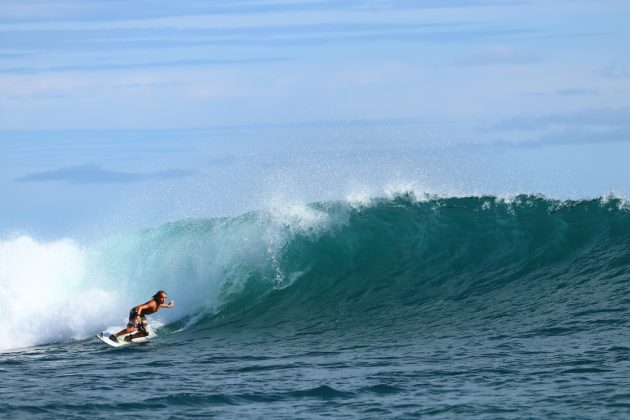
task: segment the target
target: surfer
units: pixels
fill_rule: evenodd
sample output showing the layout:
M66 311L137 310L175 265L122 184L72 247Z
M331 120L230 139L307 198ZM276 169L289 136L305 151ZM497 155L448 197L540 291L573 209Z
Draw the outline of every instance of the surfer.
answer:
M110 335L109 339L117 343L120 335L130 334L136 331L138 332L135 334L126 336L124 340L129 342L134 339L147 336L148 332L146 328L148 324L146 316L154 313L163 308L172 308L174 305L174 301L171 301L167 304L165 304L167 297L166 292L160 290L147 302L131 308L129 316L129 320L126 328L115 334Z

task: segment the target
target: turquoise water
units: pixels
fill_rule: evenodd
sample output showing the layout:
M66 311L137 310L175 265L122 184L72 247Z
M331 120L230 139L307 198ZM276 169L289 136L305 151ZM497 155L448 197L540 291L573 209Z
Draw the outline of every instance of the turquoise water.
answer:
M616 197L576 201L558 201L539 196L442 198L401 194L393 197L326 203L248 213L234 218L185 220L109 238L89 248L70 243L45 244L19 237L3 246L29 253L63 257L76 269L54 272L45 289L54 296L71 295L71 300L42 301L42 305L64 304L62 327L51 314L40 313L36 324L25 322L19 309L4 307L0 313L8 322L0 355L0 413L9 418L80 418L116 415L157 415L183 419L197 416L298 418L325 417L382 417L573 418L616 418L630 416L630 339L627 334L630 282L630 205ZM152 295L157 289L165 289L177 307L154 315L158 337L150 342L119 349L108 349L91 334L120 327L129 308ZM3 276L2 300L30 295Z

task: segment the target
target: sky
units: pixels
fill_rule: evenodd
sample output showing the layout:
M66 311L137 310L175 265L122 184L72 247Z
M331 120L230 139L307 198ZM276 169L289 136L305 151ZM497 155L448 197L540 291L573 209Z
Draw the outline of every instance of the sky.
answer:
M445 195L541 193L554 198L589 198L613 193L627 198L630 186L630 53L629 2L613 0L370 0L358 1L306 0L156 1L120 0L66 1L0 0L0 238L23 233L45 238L75 237L92 239L111 232L148 226L183 218L233 215L269 206L381 194L396 188Z

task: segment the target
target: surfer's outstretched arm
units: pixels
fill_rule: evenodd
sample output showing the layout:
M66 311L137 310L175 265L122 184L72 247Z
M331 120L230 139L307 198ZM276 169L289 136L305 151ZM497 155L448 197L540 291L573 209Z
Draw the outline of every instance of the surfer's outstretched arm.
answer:
M170 301L169 304L162 304L161 303L160 308L172 308L174 305L174 301Z

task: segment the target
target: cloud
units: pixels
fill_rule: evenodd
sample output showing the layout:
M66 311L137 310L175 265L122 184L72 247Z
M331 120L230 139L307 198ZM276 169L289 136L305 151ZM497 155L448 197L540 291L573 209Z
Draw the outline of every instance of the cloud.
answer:
M291 13L314 13L346 11L352 13L371 11L401 11L406 12L415 10L487 7L491 6L502 7L523 4L525 0L424 0L420 1L412 0L348 0L342 1L320 0L270 0L215 0L211 1L183 0L175 2L162 2L157 6L153 0L137 0L125 3L125 7L120 7L120 3L107 0L95 0L88 3L80 0L67 0L53 4L45 0L15 0L0 3L0 22L23 22L32 23L56 21L72 22L81 21L116 21L161 19L182 16L219 15L237 15L244 16L256 14Z
M514 50L512 47L504 45L488 45L466 55L460 59L457 63L466 66L504 65L509 64L528 64L542 61L542 56L530 52L518 51Z
M204 66L237 65L274 63L288 61L288 58L278 57L268 57L266 58L238 59L227 59L223 60L211 59L192 59L169 61L155 61L132 63L81 64L51 66L42 66L38 67L30 66L0 68L0 73L17 74L27 74L61 72L80 71L100 71L151 68L189 67Z
M515 130L538 130L547 129L554 126L586 126L604 128L616 128L625 127L630 128L630 106L618 108L608 108L586 109L571 113L562 113L539 116L529 116L517 117L501 121L491 126L487 130L492 131Z
M345 15L330 22L321 17L299 24L284 21L272 24L258 18L248 24L235 24L222 26L173 28L168 26L97 29L76 29L4 30L2 37L5 45L10 45L13 53L26 55L7 60L0 65L0 76L35 75L73 73L77 74L130 71L148 69L176 70L228 66L243 69L249 66L266 65L300 61L299 54L283 52L279 54L277 48L351 44L376 42L441 44L456 43L461 39L474 40L480 43L507 36L523 35L527 30L489 27L485 24L466 23L458 21L399 22L393 17L376 22L369 19L353 21L354 17ZM207 47L240 47L253 47L248 51L241 52L244 56L209 55ZM0 89L0 96L7 98L30 96L9 94L11 90L29 90L30 83L12 84L8 89ZM203 19L198 25L210 25ZM53 91L59 90L55 83Z
M183 23L178 29L170 26L101 28L21 30L4 29L3 42L18 53L49 52L53 50L69 51L75 54L79 52L91 54L96 51L117 53L123 51L145 49L165 50L171 48L219 46L239 46L318 45L339 42L352 42L364 40L423 42L451 42L463 39L485 41L496 37L532 34L531 30L492 27L482 24L442 21L425 22L388 20L374 21L367 18L364 22L348 15L345 20L341 17L330 22L323 20L308 20L297 23L284 21L275 23L256 20L247 25L241 23L230 26L211 25L213 21L201 20L198 25L189 27Z
M566 145L587 144L610 143L630 142L630 128L620 128L622 129L604 130L572 129L562 130L558 132L549 134L542 136L537 140L532 142L541 145Z
M590 144L611 143L630 142L630 129L621 129L600 131L596 130L578 129L567 129L545 135L534 140L512 143L512 145L521 148L534 148L549 145L569 145ZM494 145L505 145L509 142L498 142Z
M595 74L601 77L611 79L615 79L630 78L630 66L621 64L613 64L599 69L595 71Z
M623 129L605 130L575 129L566 129L555 132L542 135L531 140L519 141L497 140L485 143L471 143L463 145L459 145L460 148L483 151L501 152L511 150L538 149L548 146L569 146L595 144L616 143L630 143L630 128L621 128Z
M105 169L98 165L90 164L74 166L47 171L33 173L14 179L14 182L38 182L61 181L70 184L93 184L116 183L130 183L144 181L152 179L157 179L180 178L192 175L195 172L186 170L170 170L145 173L138 173L110 170Z
M549 92L541 91L537 91L521 92L517 95L530 96L550 96L554 95L565 96L595 96L600 95L599 91L595 89L583 88L571 87L573 88L567 88L561 89L554 91L547 91Z
M464 147L477 149L499 151L513 149L526 149L539 148L552 145L575 145L630 142L630 106L618 108L608 108L586 109L570 113L560 113L537 116L529 116L517 117L501 121L486 129L487 132L498 131L508 131L539 132L534 137L528 140L518 141L498 140L486 143L474 143Z
M559 95L564 96L584 96L599 95L598 91L594 89L576 88L565 88L567 89L562 89L555 92Z

